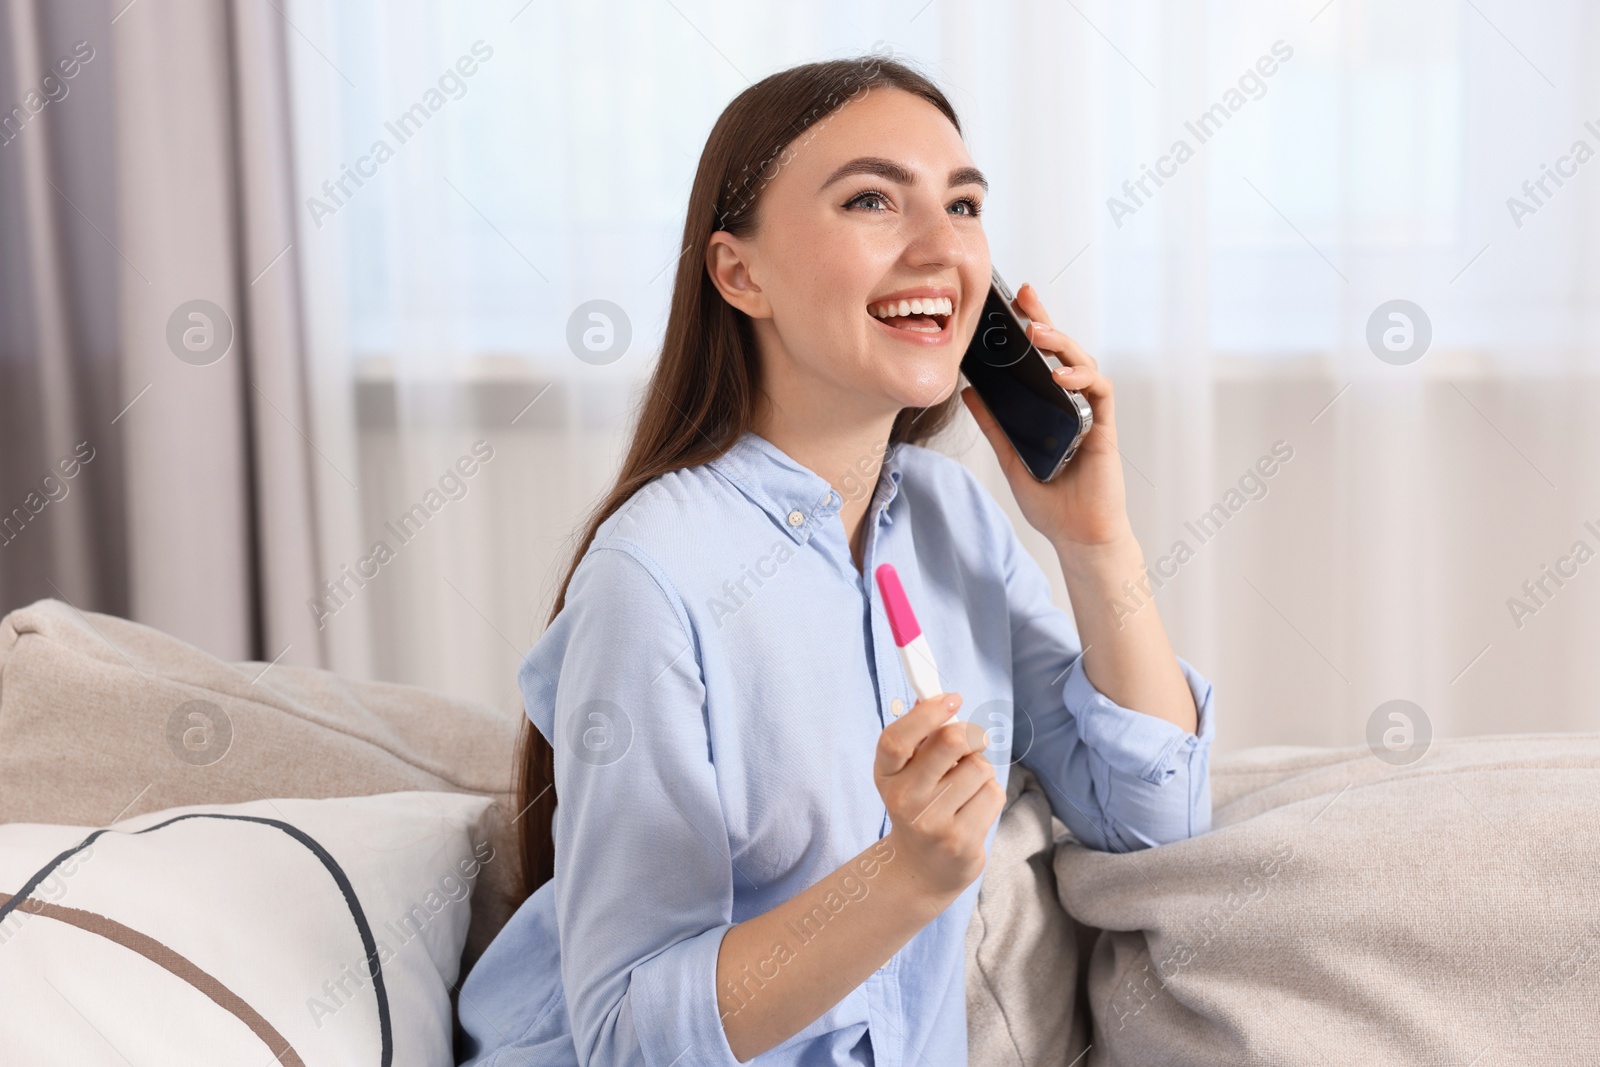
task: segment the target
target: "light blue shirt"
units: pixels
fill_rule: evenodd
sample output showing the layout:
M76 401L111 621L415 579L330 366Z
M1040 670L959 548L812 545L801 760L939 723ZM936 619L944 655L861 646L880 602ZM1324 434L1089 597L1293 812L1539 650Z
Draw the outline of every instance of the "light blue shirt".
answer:
M852 495L871 491L862 572L856 569L840 517L843 495L762 437L747 431L723 457L652 480L603 523L574 575L563 610L524 659L518 675L528 715L556 752L555 876L523 904L462 983L459 1010L476 1066L626 1065L732 1067L734 1059L719 1012L716 961L725 932L808 889L881 839L891 826L872 772L881 729L914 703L872 573L882 562L894 563L949 691L963 694L960 717L984 725L1001 785L1016 761L1038 774L1056 815L1090 848L1125 852L1192 836L1210 829L1209 749L1213 731L1210 683L1179 658L1199 711L1198 735L1105 698L1084 675L1075 627L995 500L960 462L918 445L889 448L875 486L849 484ZM982 877L881 967L804 1029L752 1062L788 1065L966 1065L964 940ZM882 866L868 865L760 966L767 979L843 908L861 898ZM747 1004L761 996L762 973L740 978Z

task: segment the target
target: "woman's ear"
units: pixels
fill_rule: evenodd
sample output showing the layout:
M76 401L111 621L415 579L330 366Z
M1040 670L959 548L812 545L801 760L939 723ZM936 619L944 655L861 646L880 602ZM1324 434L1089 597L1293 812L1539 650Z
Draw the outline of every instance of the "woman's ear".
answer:
M772 311L763 291L754 278L749 260L751 249L747 243L730 233L719 230L711 235L706 252L706 270L723 297L729 304L752 318L771 318Z

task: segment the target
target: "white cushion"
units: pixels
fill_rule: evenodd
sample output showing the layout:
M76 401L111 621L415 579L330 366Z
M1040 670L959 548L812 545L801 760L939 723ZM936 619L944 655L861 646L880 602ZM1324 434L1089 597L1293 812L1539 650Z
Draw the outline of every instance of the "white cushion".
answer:
M488 797L436 792L402 792L355 798L287 799L175 808L122 820L101 833L85 827L26 824L0 825L0 1044L5 1063L140 1064L297 1064L453 1064L450 997L468 928L471 890L488 848ZM368 970L369 951L378 961L377 982Z

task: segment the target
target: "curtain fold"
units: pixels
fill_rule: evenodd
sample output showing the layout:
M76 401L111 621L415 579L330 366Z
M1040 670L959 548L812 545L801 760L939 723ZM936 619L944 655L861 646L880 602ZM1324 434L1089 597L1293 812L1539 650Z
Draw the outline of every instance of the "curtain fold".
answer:
M257 562L256 596L267 657L286 652L284 661L327 666L328 654L308 602L317 595L318 575L315 430L311 423L304 329L293 160L292 122L284 21L272 4L251 0L232 0L230 7L234 66L236 202L240 207L240 239L236 263L240 289L245 295L249 411L255 484L252 524Z
M3 100L18 100L22 118L0 152L0 206L7 230L0 263L8 304L4 337L6 452L0 459L0 503L16 527L0 551L0 609L48 595L150 624L227 658L321 664L326 658L305 603L315 592L315 528L297 268L287 251L295 239L283 23L270 6L246 0L220 5L191 0L154 4L5 0L7 74ZM32 513L28 485L54 476L69 490ZM76 448L90 456L69 480L59 459ZM35 114L28 104L35 89L46 102Z
M109 98L111 79L104 46L74 55L72 41L86 41L87 9L9 1L0 7L0 93L0 338L0 599L8 607L51 596L80 601L120 614L127 610L126 558L121 544L103 544L95 531L122 523L124 499L115 425L116 256L83 216L106 217L113 208L106 176L112 168L105 112L80 106L86 98Z

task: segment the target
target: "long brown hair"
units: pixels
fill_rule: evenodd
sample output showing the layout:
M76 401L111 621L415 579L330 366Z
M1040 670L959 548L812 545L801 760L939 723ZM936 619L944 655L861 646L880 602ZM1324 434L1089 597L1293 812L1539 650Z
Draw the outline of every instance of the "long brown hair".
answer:
M703 464L725 453L752 424L761 383L758 351L748 317L728 304L712 282L705 261L710 236L720 228L742 238L755 232L760 191L788 160L804 131L874 86L892 86L928 100L960 131L957 115L946 97L928 78L898 61L873 53L862 57L805 64L770 75L743 91L725 108L709 135L694 178L661 355L649 383L625 459L614 485L587 520L585 533L568 566L546 625L564 608L567 589L599 526L637 491L659 475ZM524 897L554 876L552 826L556 803L553 749L538 729L525 719L516 774ZM893 425L889 444L924 442L947 425L961 402L957 392L933 407L901 409Z

